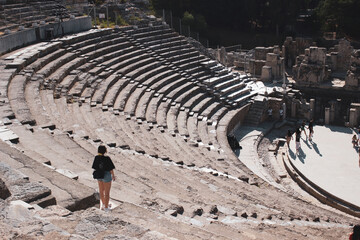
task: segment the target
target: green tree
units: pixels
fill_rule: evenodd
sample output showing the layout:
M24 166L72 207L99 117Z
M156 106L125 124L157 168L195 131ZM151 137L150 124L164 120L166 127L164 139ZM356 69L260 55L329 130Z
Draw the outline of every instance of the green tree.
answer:
M321 0L316 10L318 18L321 23L323 31L336 31L336 32L354 37L360 37L360 32L358 31L358 27L360 24L360 18L358 15L360 11L360 0Z
M186 11L183 16L182 21L183 24L186 25L193 26L195 21L195 19L193 15L187 11Z

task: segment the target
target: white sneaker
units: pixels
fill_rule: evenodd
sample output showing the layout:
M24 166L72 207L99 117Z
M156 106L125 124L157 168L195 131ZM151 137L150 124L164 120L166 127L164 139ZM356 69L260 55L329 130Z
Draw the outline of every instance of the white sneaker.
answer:
M109 208L105 208L104 211L106 212L110 212L112 210Z

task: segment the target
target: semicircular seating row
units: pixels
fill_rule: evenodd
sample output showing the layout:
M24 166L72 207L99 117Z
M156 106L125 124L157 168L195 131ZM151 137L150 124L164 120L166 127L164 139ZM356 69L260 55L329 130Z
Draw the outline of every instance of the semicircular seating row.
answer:
M109 29L93 30L69 36L46 43L39 43L8 56L2 66L4 75L0 90L3 97L8 97L9 103L2 106L2 115L15 119L22 124L9 126L20 138L21 146L28 155L40 161L50 160L54 165L71 167L72 161L69 152L64 153L70 147L81 160L88 162L89 155L83 152L95 153L94 146L104 143L111 147L132 150L138 153L173 161L190 166L207 167L239 176L243 173L241 169L228 168L229 163L223 161L226 157L217 141L216 132L217 123L226 114L247 101L255 93L251 92L246 83L200 53L166 25L155 22L148 26L128 27L116 31ZM48 133L41 128L56 128ZM63 133L68 133L72 138L70 142ZM31 127L27 124L40 126L40 128ZM68 161L61 161L59 155Z

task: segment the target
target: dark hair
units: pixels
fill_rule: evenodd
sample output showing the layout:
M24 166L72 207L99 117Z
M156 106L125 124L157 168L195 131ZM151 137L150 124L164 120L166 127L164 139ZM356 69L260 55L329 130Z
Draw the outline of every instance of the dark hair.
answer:
M289 136L289 138L292 134L290 130L288 130L287 136Z
M107 151L106 147L104 145L100 145L98 148L98 153L103 154L105 154Z
M353 229L353 233L352 240L360 240L360 225L358 224L354 226Z

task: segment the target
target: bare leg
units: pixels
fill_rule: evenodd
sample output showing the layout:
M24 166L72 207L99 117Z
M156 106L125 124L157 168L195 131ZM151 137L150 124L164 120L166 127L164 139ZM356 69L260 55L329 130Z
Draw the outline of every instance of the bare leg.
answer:
M104 183L104 202L105 208L108 208L110 196L111 180L110 182Z
M305 134L306 138L308 137L305 130L303 130L304 134Z
M100 202L100 208L104 205L105 201L105 191L104 182L100 181L98 181L99 188Z

